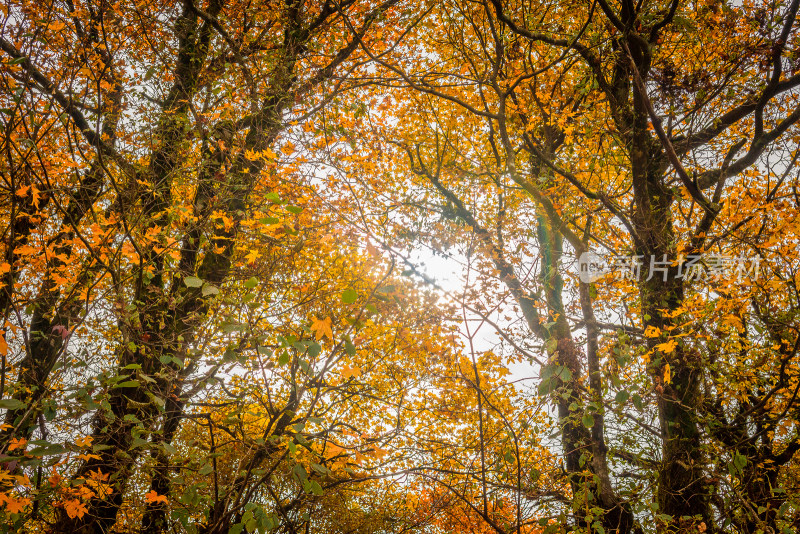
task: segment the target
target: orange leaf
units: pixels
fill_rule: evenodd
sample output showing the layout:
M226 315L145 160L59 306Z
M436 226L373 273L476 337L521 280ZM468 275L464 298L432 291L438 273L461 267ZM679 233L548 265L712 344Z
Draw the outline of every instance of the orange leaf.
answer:
M86 447L90 446L93 440L93 437L89 436L84 436L86 437L77 438L75 441L76 445L80 447Z
M168 502L167 497L163 495L159 495L156 491L151 490L145 495L145 499L147 503L161 502L166 503Z
M18 513L24 509L27 506L31 504L31 500L27 498L22 498L18 499L8 497L4 498L6 505L6 510L10 513Z
M63 506L64 508L70 518L82 518L88 511L86 505L79 500L75 499L64 501Z
M12 438L8 447L8 451L12 451L18 449L24 449L27 443L27 439L23 438Z

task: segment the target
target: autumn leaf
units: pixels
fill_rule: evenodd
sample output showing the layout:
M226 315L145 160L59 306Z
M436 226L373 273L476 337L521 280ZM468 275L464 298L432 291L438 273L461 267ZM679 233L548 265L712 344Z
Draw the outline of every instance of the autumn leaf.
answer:
M345 365L341 371L342 376L346 379L353 377L357 377L361 375L361 368L356 366L352 367Z
M79 446L80 447L90 447L94 438L91 436L86 436L78 438L75 440L75 444Z
M651 325L648 325L644 333L645 337L652 338L653 338L657 337L661 335L661 330L658 328Z
M27 443L27 439L23 438L13 438L9 441L8 450L9 451L20 449L24 449Z
M379 459L379 460L383 460L390 452L389 450L377 447L370 451L371 455Z
M315 335L316 339L319 340L326 336L332 340L333 336L331 325L332 325L332 321L330 317L326 317L325 319L319 319L314 316L313 315L311 319L312 323L310 329Z
M0 494L0 501L4 502L7 511L13 514L21 512L25 507L31 505L31 500L28 498L19 498L9 497L4 494Z
M677 345L676 341L673 339L671 339L666 342L659 344L655 346L656 350L666 354L672 353L675 349Z
M161 502L166 504L168 501L167 497L163 495L159 495L155 490L150 490L145 496L145 501L148 503L157 503Z
M88 511L86 505L78 499L71 499L63 501L62 505L65 510L67 514L71 518L82 518Z

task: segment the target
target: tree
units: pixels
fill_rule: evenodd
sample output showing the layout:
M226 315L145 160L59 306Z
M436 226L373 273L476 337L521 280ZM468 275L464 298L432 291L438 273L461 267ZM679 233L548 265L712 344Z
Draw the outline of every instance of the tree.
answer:
M412 64L400 52L373 56L393 78L395 106L377 109L371 122L394 158L386 167L397 174L394 206L412 208L402 216L418 219L420 207L460 226L453 238L482 244L461 249L484 253L486 278L504 282L530 327L555 357L559 377L577 378L559 397L564 456L589 454L596 501L603 510L601 526L625 532L634 527L630 504L612 487L621 475L607 471L603 410L634 399L635 420L661 443L655 457L641 458L641 451L612 445L611 450L658 479L653 505L657 520L680 530L723 528L732 522L744 530L787 525L782 491L774 494L762 484L738 479L746 465L771 465L769 479L789 470L797 444L794 436L772 433L779 419L792 426L794 400L789 369L795 357L792 335L782 328L770 356L759 359L773 315L793 314L794 304L766 295L765 288L791 278L775 257L769 283L754 281L762 274L748 257L749 281L719 283L720 265L706 258L701 281L686 272L703 254L732 259L749 253L766 260L768 247L789 236L791 223L772 226L778 204L787 210L795 159L798 80L793 67L797 4L733 6L721 3L620 4L453 2L435 6L417 45L426 51ZM586 356L565 345L571 336L557 267L563 241L576 256L596 246L618 256L637 256L646 260L635 283L576 283L577 326L586 327ZM658 403L656 429L648 424L641 393L622 387L618 365L629 365L629 333L635 336L634 350L650 377L648 396ZM428 219L412 237L442 249L441 226ZM601 348L595 306L602 301L612 328L626 334L607 334ZM743 384L738 376L753 359L778 365ZM762 215L742 213L724 199L744 193ZM539 258L540 281L522 278L535 253ZM742 513L733 510L749 500L762 503ZM730 346L727 326L735 325L738 342ZM637 303L635 311L622 308L626 295ZM576 373L588 368L587 388ZM605 354L608 368L603 374L599 356ZM691 331L704 333L698 340L687 337ZM409 182L409 170L423 179ZM580 461L567 469L578 474ZM524 247L533 240L538 253ZM732 489L721 480L733 476ZM766 314L762 298L773 306ZM533 12L549 14L534 21ZM585 419L586 433L575 421ZM639 508L647 502L634 494Z
M13 2L2 7L2 209L0 405L6 412L0 434L0 513L7 530L70 532L542 532L790 532L798 526L798 401L797 182L798 100L797 1L728 3L722 0L629 2L450 0L444 2L346 1L123 3ZM460 262L461 270L444 285L419 266L420 256ZM572 259L601 261L604 254L612 271L584 275Z
M79 462L56 474L68 480L67 487L53 481L54 492L65 491L53 528L58 531L107 531L115 525L133 526L118 514L126 496L141 481L135 476L149 450L154 463L142 529L155 532L168 528L163 496L169 495L168 452L191 399L217 382L228 361L258 348L258 333L230 320L239 313L237 298L249 299L262 276L276 295L313 300L316 294L281 287L293 278L280 263L298 261L305 242L302 191L287 181L301 162L282 133L291 130L356 81L364 59L357 44L383 30L388 34L402 27L406 16L393 0L382 3L230 3L213 0L202 5L189 0L176 5L53 2L8 4L3 10L3 163L5 232L3 286L4 330L2 384L6 414L2 435L3 450L18 460L61 452L47 439L54 434L90 427ZM216 510L200 520L209 529L227 528L234 510ZM332 338L331 316L319 314L311 324L312 339ZM281 438L294 417L283 416L271 432ZM251 461L257 466L274 451L269 443ZM35 501L31 517L53 521ZM281 410L291 412L300 400L296 391ZM45 471L40 461L34 488L41 490ZM28 452L22 445L38 433L37 448ZM7 506L8 517L22 521L18 506ZM54 419L65 406L68 417ZM339 358L340 345L329 356Z

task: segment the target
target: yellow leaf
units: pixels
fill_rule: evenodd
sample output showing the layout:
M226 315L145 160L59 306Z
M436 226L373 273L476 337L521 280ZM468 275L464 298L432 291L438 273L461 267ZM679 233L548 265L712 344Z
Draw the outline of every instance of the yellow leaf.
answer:
M250 250L248 254L245 256L245 260L246 258L248 264L253 264L260 255L260 253L256 250Z
M361 375L361 371L360 367L355 367L343 366L341 373L345 379L349 379L351 377L357 377Z
M677 343L672 338L666 342L656 345L655 348L663 353L668 354L673 352L677 345Z
M318 319L312 315L312 322L311 329L315 334L316 339L319 340L326 336L330 339L333 340L333 335L331 327L332 321L330 317L323 319Z
M5 339L5 334L4 332L0 332L0 354L4 356L8 354L8 346Z
M661 333L661 331L659 328L652 326L648 326L645 331L644 333L645 337L652 338L658 337Z
M670 384L671 382L671 368L669 364L667 363L664 368L664 383L666 384Z

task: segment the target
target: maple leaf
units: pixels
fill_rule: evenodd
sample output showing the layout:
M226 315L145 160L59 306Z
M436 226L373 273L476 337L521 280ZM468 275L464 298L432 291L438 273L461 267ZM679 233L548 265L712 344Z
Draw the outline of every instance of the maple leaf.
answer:
M68 499L70 500L63 501L62 505L66 512L68 516L73 519L76 518L81 518L89 511L84 503L77 499Z
M389 450L376 447L376 448L371 451L370 452L371 455L379 459L379 460L383 460L384 457L388 455L390 451Z
M145 496L145 501L148 503L153 503L162 502L166 504L168 501L167 497L163 495L159 495L155 490L150 490Z
M5 497L4 499L7 512L12 513L12 514L21 512L25 507L31 504L31 500L27 498L21 498Z
M332 340L333 336L331 325L332 325L332 321L330 317L326 317L325 319L319 319L312 315L312 323L310 328L314 333L317 340L321 340L325 336Z
M344 366L342 369L341 373L344 378L348 379L351 377L357 377L361 375L361 371L360 367L356 367Z
M245 260L246 258L248 264L253 264L261 255L259 251L254 249L249 251L249 253L245 256Z

